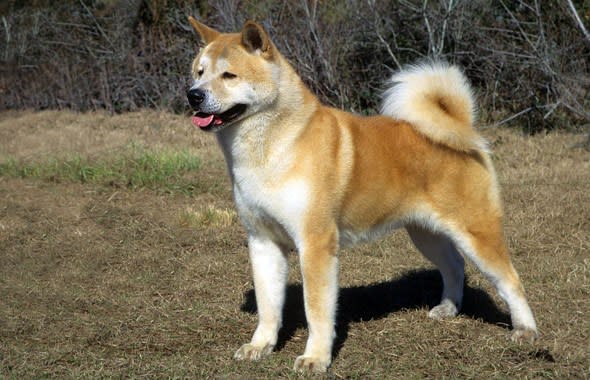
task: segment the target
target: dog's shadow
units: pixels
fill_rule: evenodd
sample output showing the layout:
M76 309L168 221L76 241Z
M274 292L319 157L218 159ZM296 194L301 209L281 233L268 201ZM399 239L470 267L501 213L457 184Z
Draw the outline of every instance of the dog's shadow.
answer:
M337 336L334 347L334 356L336 356L347 338L350 323L383 318L390 314L404 309L431 308L439 304L442 291L442 280L437 270L417 270L406 273L399 278L384 282L361 286L341 288L338 303L337 326ZM499 308L494 301L484 290L472 288L465 284L463 303L461 314L492 324L510 327L510 316ZM298 327L306 327L306 321L303 300L302 284L288 284L284 311L283 326L280 332L276 349L280 350L294 335ZM242 312L256 313L255 291L251 289L245 293L245 300L241 307Z

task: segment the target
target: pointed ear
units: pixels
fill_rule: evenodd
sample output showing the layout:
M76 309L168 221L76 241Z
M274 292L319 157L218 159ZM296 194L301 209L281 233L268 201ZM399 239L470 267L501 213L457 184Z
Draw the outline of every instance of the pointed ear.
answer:
M245 23L241 33L241 43L249 52L253 53L257 52L266 58L271 58L273 54L272 55L273 46L268 35L262 26L250 20Z
M221 33L201 23L191 16L189 16L188 20L194 29L198 34L200 36L201 40L205 45L216 39Z

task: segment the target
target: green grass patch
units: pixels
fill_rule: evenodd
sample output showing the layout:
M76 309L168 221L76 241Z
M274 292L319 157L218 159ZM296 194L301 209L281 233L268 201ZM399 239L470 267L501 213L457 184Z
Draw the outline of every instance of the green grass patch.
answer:
M170 192L192 193L198 186L190 180L190 173L199 169L201 159L185 150L178 151L169 149L154 150L146 148L139 144L131 144L119 152L114 152L107 157L92 159L76 153L66 155L59 157L51 157L38 161L20 161L13 158L9 158L0 164L0 176L27 178L35 178L58 182L72 182L98 184L135 189L145 188Z

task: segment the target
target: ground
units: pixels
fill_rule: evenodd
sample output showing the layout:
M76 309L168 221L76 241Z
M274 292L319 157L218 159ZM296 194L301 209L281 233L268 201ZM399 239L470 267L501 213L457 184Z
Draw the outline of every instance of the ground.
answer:
M302 305L302 292L296 253L291 254L290 283L283 330L277 351L259 362L238 362L231 359L235 350L250 339L256 323L254 296L247 254L246 236L235 214L223 159L212 136L193 129L187 117L149 111L112 116L103 113L37 112L0 112L0 378L77 377L297 378L291 369L296 356L302 353L307 335ZM510 323L505 307L484 277L468 263L464 307L458 318L438 322L427 318L428 308L436 304L441 291L440 275L414 249L402 230L383 240L341 252L341 287L336 350L329 378L587 378L590 370L590 154L584 135L560 132L527 137L514 130L482 129L491 143L506 208L505 228L514 263L524 284L542 336L534 345L517 345L508 339ZM155 157L160 164L170 151L184 152L198 164L164 173L160 179L148 175L157 169L136 157ZM141 179L133 176L147 167Z

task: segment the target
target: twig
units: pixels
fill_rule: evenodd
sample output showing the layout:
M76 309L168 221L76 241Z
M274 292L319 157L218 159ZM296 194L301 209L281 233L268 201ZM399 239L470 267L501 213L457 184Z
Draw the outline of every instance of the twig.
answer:
M9 56L10 47L9 46L11 39L10 30L10 26L5 16L2 16L2 21L4 28L6 32L5 36L6 42L6 47L4 56L4 60L7 61Z
M529 107L499 122L494 124L494 125L492 126L497 127L514 119L534 109L534 107Z
M319 1L315 0L310 2L312 7L311 10L308 2L304 2L303 10L305 11L308 21L308 25L312 36L317 48L319 57L325 71L328 83L332 85L335 84L332 67L326 56L325 52L323 48L323 44L319 36L318 31L318 20L317 7Z
M105 40L110 46L114 51L114 47L112 44L110 39L105 32L92 12L84 2L83 0L79 0L79 1L83 7L87 12L92 19L97 28L99 32Z
M375 25L376 36L386 49L388 53L393 60L396 65L398 70L401 70L402 67L394 52L392 50L389 43L387 42L381 34L378 25Z
M561 101L558 101L552 105L550 109L543 117L544 120L548 118L557 108L561 103Z
M427 13L427 6L428 0L424 0L423 4L422 11L424 22L429 38L429 50L432 54L436 54L435 44L434 40L434 36L431 28Z
M444 48L444 43L447 30L448 20L453 10L454 6L454 2L453 0L449 0L448 4L443 21L442 30L440 34L439 45L437 51L438 51L437 55L442 55Z
M522 36L527 42L536 54L537 52L537 48L533 42L530 39L527 34L522 27L521 23L515 16L512 11L508 8L504 2L504 1L500 0L500 3L504 9L508 14L520 32Z
M572 1L573 0L567 0L567 3L572 13L574 18L578 25L588 42L590 43L590 34L586 28L585 27Z
M575 114L586 119L586 120L590 120L590 113L584 111L584 108L574 99L573 99L577 106L576 108L568 103L562 102L563 106L565 107Z

